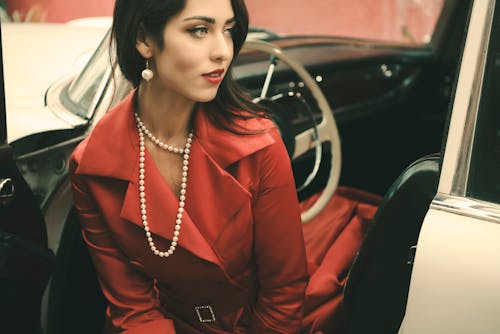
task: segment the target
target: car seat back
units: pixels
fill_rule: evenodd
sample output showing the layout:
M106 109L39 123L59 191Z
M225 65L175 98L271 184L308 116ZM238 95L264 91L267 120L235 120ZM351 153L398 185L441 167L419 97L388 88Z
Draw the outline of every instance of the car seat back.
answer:
M417 240L424 217L436 192L439 175L439 156L435 155L421 158L408 167L393 184L384 198L366 235L365 239L351 268L344 292L343 308L345 316L345 333L397 333L404 315L408 293L414 253Z

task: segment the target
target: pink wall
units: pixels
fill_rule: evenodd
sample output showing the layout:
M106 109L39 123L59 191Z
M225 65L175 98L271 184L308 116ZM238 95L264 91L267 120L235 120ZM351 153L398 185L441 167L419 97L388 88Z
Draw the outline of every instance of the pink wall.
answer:
M112 15L114 0L5 0L10 13L12 13L16 10L18 10L23 18L30 8L36 5L39 7L45 19L44 21L53 22L64 22L76 18L94 16L108 16Z
M285 32L291 34L327 34L341 36L354 36L368 38L381 38L387 40L399 41L408 40L403 34L403 26L407 27L406 31L411 31L416 41L424 41L433 29L439 13L442 7L443 0L331 0L325 1L319 0L247 0L246 4L251 14L251 23L256 26L263 26L268 27L277 32ZM273 3L273 7L269 7L269 1Z
M395 41L411 41L404 33L409 31L416 41L421 42L425 41L433 28L442 5L443 0L310 0L304 6L305 0L245 0L250 14L251 25L266 27L280 33L297 34L327 34L341 36L353 36L369 38L378 38ZM50 22L63 22L76 18L94 16L108 16L112 15L114 0L6 0L10 13L17 9L23 18L29 8L35 5L39 6L42 16L42 20Z

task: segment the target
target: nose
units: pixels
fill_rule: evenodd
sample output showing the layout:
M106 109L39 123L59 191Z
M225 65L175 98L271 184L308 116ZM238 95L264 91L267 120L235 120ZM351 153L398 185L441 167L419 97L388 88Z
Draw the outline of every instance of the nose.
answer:
M211 52L211 60L220 62L223 61L231 60L233 53L233 42L231 37L223 33L214 35L213 46Z

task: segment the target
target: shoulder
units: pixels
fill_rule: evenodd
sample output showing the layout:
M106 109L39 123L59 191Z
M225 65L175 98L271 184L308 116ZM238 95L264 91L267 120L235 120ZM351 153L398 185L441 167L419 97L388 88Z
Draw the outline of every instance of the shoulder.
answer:
M290 157L278 129L275 127L266 130L267 135L273 139L273 143L256 152L260 157L260 160L266 170L273 169L279 169L288 168L291 164Z
M265 139L268 144L262 147L262 151L280 151L285 148L281 137L279 128L277 126L271 119L258 117L254 117L249 119L237 119L235 122L239 129L243 130L244 134L238 135L243 143L254 140L260 140Z
M291 161L286 147L282 139L279 128L272 120L264 118L253 118L242 122L242 125L253 134L247 135L241 135L240 139L244 145L251 145L252 140L258 141L262 140L268 143L257 150L249 157L258 165L257 169L263 178L268 178L273 179L273 182L280 183L280 180L287 180L291 173Z
M87 138L82 141L74 150L70 158L70 172L75 173L90 174L102 176L111 176L120 178L129 177L125 173L124 169L134 163L133 158L134 152L138 150L138 140L134 136L137 131L134 118L132 114L133 110L132 95L128 95L124 100L108 111L97 123Z
M238 135L238 140L243 145L254 145L254 143L265 142L266 144L262 146L251 155L249 157L253 156L264 172L274 169L287 169L290 165L290 159L289 155L278 128L272 120L265 118L252 118L247 120L238 120L240 127L249 132L246 134Z
M263 133L276 128L275 124L269 118L265 118L261 117L251 116L242 111L236 111L235 114L240 116L243 118L236 117L234 120L235 125L237 130L243 130L243 132L254 133ZM246 119L243 117L250 117Z
M201 145L210 156L224 168L240 160L253 155L257 152L262 150L268 146L274 144L279 136L274 125L270 120L259 118L253 118L245 119L235 118L236 133L215 125L207 114L207 110L202 109L197 112L194 123L196 137Z
M288 163L289 157L286 148L281 137L280 132L275 123L269 119L261 118L254 118L241 122L245 129L249 131L249 134L240 135L240 138L242 145L252 145L253 140L257 142L262 141L266 142L268 144L262 146L261 149L255 151L255 154L262 157L266 161L270 162L274 161L282 163Z
M132 92L121 101L110 109L98 120L89 136L93 139L99 138L103 140L103 136L108 142L111 136L121 134L131 125L133 126L135 121L132 115L134 111L134 96L135 92Z

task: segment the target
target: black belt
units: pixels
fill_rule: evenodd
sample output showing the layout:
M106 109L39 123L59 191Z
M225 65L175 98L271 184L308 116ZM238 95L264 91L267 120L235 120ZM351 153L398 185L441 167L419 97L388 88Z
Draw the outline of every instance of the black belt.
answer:
M215 297L209 298L205 298L202 296L198 296L191 298L184 298L161 286L161 284L158 284L159 298L161 305L166 311L187 321L192 322L208 323L215 322L217 318L233 312L246 305L253 304L255 300L255 289L253 286L246 289L240 290L224 298Z

